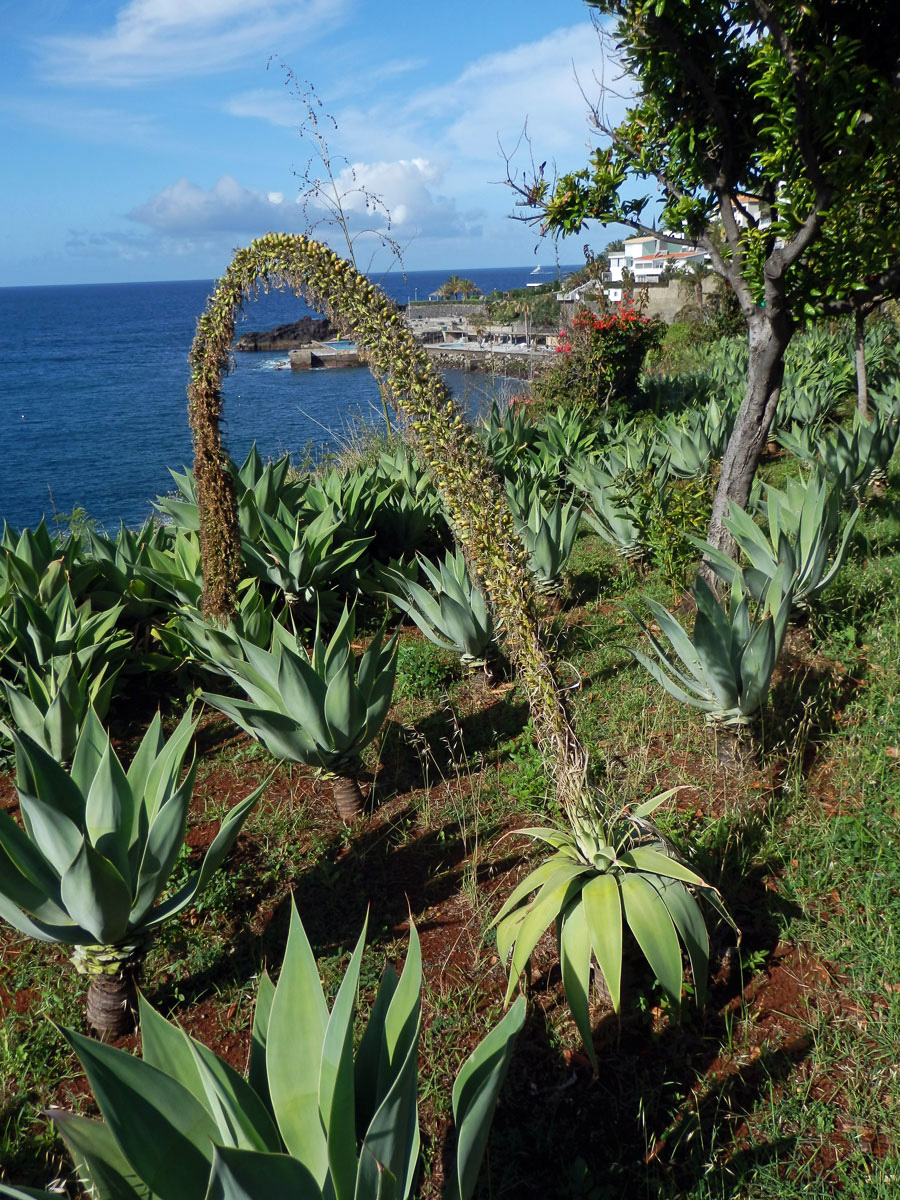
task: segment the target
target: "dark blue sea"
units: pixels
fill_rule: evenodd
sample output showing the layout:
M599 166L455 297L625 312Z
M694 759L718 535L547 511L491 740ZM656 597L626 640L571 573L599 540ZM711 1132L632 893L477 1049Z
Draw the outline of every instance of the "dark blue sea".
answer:
M152 512L152 499L173 490L168 468L180 469L192 459L186 404L187 358L197 321L215 284L204 280L156 283L0 288L0 518L16 528L63 518L79 506L112 533L120 521L137 528ZM381 411L378 390L367 368L300 372L275 369L285 355L240 354L225 386L226 439L231 456L242 460L255 440L264 458L289 452L298 457L338 448L358 420L376 421ZM426 297L453 272L471 279L487 292L554 278L556 267L534 277L534 267L396 273L377 281L397 302ZM311 310L295 296L274 292L248 304L236 331L265 330L308 314ZM496 380L450 372L447 382L470 407L477 407Z

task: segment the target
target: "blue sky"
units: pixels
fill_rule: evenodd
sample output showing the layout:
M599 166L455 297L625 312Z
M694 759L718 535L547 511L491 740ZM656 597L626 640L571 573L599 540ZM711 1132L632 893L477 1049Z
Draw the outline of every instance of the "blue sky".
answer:
M0 104L5 186L4 218L0 232L0 285L208 278L221 274L234 248L271 229L301 231L323 211L297 202L311 146L298 132L306 113L296 89L310 80L321 100L319 129L327 136L354 233L374 221L361 188L384 199L408 270L553 262L552 243L535 250L536 234L509 216L514 210L500 149L513 150L526 122L536 157L567 169L583 163L590 138L582 89L594 99L602 70L600 45L581 0L550 4L533 0L409 4L400 0L51 0L26 6L19 0L0 0ZM579 261L585 236L560 245L560 261ZM357 262L366 269L376 243L366 236L356 242ZM618 231L595 229L591 240L598 250ZM320 224L318 234L340 247L335 232ZM527 154L519 152L518 169L528 168Z

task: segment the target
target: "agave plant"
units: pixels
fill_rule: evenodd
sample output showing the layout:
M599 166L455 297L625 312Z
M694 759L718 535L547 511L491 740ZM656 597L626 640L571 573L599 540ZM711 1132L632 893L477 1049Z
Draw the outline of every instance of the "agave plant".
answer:
M376 546L389 557L403 556L438 548L446 542L449 531L443 514L441 501L430 474L422 468L405 443L400 442L390 454L383 452L378 461L379 483L370 520L376 536Z
M588 497L589 505L583 513L587 522L627 560L637 560L643 557L645 550L644 532L639 510L623 488L618 485L614 477L598 465L587 462L578 467L570 468L569 477Z
M665 450L660 445L651 428L644 426L631 426L621 429L607 423L606 428L608 443L596 459L596 464L602 473L614 480L624 473L639 475L662 466L666 458Z
M25 528L18 534L4 521L0 547L0 596L16 591L35 598L40 593L46 595L48 578L57 579L62 575L73 587L77 596L93 575L93 568L79 559L80 541L75 537L65 538L50 533L43 519L34 529ZM47 575L53 564L59 564L59 568L52 576Z
M14 593L8 606L0 615L0 672L22 679L28 666L41 672L53 659L73 655L80 673L97 661L113 666L123 661L131 644L131 635L116 628L123 605L116 605L104 611L94 612L88 600L77 605L61 561L54 561L43 577L36 594Z
M141 566L141 575L170 598L168 602L198 608L203 585L199 534L193 530L177 526L165 528L166 537L147 549L147 562Z
M781 430L777 439L788 451L813 467L819 460L825 470L842 492L847 493L865 484L872 477L883 473L896 449L900 438L900 421L889 406L877 407L871 421L864 420L857 411L854 415L852 427L834 426L827 435L795 425L789 431Z
M90 664L79 670L75 654L51 658L40 671L25 664L22 686L16 686L5 680L1 680L13 722L24 733L59 763L69 761L74 754L79 733L91 709L101 719L106 717L119 667L108 673L104 662L96 672Z
M596 960L616 1012L620 1009L624 926L628 927L674 1008L680 1007L683 984L681 941L688 954L697 1005L704 1003L708 970L709 944L705 921L693 890L697 889L716 911L733 925L717 892L683 861L673 846L654 831L647 818L676 791L677 787L607 820L593 813L570 814L570 828L530 828L516 832L551 847L554 852L517 885L494 919L499 957L509 964L508 1003L542 934L556 923L563 984L568 1003L596 1074L598 1065L592 1039L589 998L592 960Z
M503 408L494 400L487 419L482 427L482 435L488 452L498 473L504 475L515 469L530 448L534 446L539 436L536 426L522 406L512 403Z
M419 1148L417 1096L422 970L418 937L411 923L407 959L401 977L388 965L355 1050L354 1023L365 927L329 1013L315 958L296 911L293 907L287 947L277 986L263 973L259 983L247 1079L178 1027L162 1017L141 997L142 1059L64 1029L63 1034L78 1055L93 1089L104 1120L100 1122L54 1109L50 1113L72 1153L85 1185L98 1200L196 1200L200 1197L267 1200L274 1196L311 1200L410 1200L416 1180ZM452 1104L457 1136L455 1167L444 1187L445 1200L468 1200L474 1190L496 1103L526 1011L520 1000L464 1061L453 1087ZM17 1198L56 1195L0 1184L0 1195Z
M846 492L865 484L874 476L882 476L900 441L900 420L886 412L877 410L868 422L855 412L852 430L837 426L830 436L818 439L817 448L826 470Z
M0 916L29 937L74 947L72 964L91 979L87 1000L88 1023L103 1037L129 1029L133 1016L135 978L153 933L159 925L189 905L219 867L265 784L231 809L200 866L174 893L160 901L170 882L184 839L187 812L197 764L193 764L182 780L182 765L196 726L189 709L169 741L163 739L159 714L153 719L126 773L97 716L90 711L81 732L69 773L25 735L3 728L15 743L18 798L24 829L0 810Z
M276 462L264 464L254 443L244 463L239 467L229 460L227 469L237 498L239 523L242 536L251 540L260 534L260 513L273 515L282 503L291 511L296 510L304 495L309 480L292 478L290 456L284 456ZM188 470L182 472L170 471L177 488L177 495L157 498L155 507L167 517L176 528L195 533L199 531L200 523L196 485L193 473Z
M292 617L314 617L320 611L334 617L340 609L340 599L331 586L336 577L357 561L372 541L372 535L347 540L342 534L342 521L330 503L310 521L291 517L286 508L281 507L276 518L260 513L261 533L256 541L245 540L243 546L244 557L254 575L275 585L281 592Z
M703 413L690 409L679 424L674 424L670 421L659 421L658 426L667 444L665 452L667 469L679 478L694 478L705 473L709 468L710 461L722 457L734 423L734 416L712 399Z
M239 586L234 616L223 625L204 621L198 610L186 606L178 609L166 625L156 629L157 636L171 658L188 666L191 671L210 672L218 676L228 677L227 671L217 664L217 654L233 655L237 650L236 638L243 638L256 645L267 645L271 641L276 620L273 609L275 602L264 598L253 580L246 580Z
M553 412L548 413L536 428L537 440L527 452L545 485L554 484L565 475L570 462L581 460L597 452L601 435L596 419L583 410L560 407Z
M762 599L780 567L784 566L792 590L794 606L807 609L813 597L828 585L840 568L852 530L860 512L858 505L846 523L839 542L841 494L837 487L830 488L822 473L813 473L807 481L791 478L783 491L767 484L765 510L768 521L768 534L764 532L749 514L732 503L725 525L750 563L742 572L747 588L757 601ZM731 558L700 540L695 541L716 574L727 583L732 583L741 569Z
M699 576L692 590L698 607L693 632L690 638L673 615L655 600L644 597L659 627L668 638L674 655L669 655L652 631L637 615L633 614L647 635L658 662L635 648L629 651L675 699L703 710L710 725L742 732L751 729L767 697L774 667L786 632L793 595L786 565L781 565L771 581L763 601L752 616L748 596L739 577L733 583L727 609Z
M570 499L564 503L559 498L548 508L542 502L539 493L507 485L507 494L517 530L528 552L530 568L534 575L538 591L548 595L562 590L562 576L571 553L580 523L583 506Z
M140 531L129 530L123 523L114 539L93 531L88 531L86 551L97 572L89 588L89 597L96 608L107 608L117 603L123 604L123 617L139 621L163 611L167 606L165 593L148 577L147 569L152 568L151 553L165 554L170 544L172 530L149 521Z
M398 570L384 569L380 574L385 596L415 622L427 638L442 648L460 654L463 665L469 670L486 667L486 654L494 639L493 619L483 593L472 581L462 552L458 550L446 554L442 562L436 565L419 556L419 564L436 591L436 597Z
M390 707L396 670L396 634L384 645L382 629L358 660L350 647L355 635L355 613L345 607L328 645L324 643L317 627L311 653L307 653L296 638L275 621L269 651L243 637L222 632L199 648L247 694L247 700L203 692L203 699L233 720L275 756L317 768L331 781L335 805L342 819L349 822L363 812L363 798L358 779L361 752L378 734Z

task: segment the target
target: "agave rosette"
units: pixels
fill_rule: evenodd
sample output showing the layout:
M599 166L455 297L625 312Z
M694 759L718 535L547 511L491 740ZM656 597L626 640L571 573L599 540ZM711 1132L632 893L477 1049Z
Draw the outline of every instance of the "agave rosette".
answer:
M264 973L259 980L247 1079L206 1047L160 1015L141 997L142 1059L63 1029L93 1087L102 1122L55 1109L50 1114L70 1149L84 1183L98 1200L195 1200L199 1197L265 1200L277 1195L309 1200L409 1200L416 1183L420 1143L417 1098L422 970L418 937L411 923L407 958L401 976L387 965L360 1039L353 1038L365 926L329 1012L311 945L293 907L287 946L277 985ZM497 1098L526 1012L521 1000L477 1046L460 1068L453 1088L452 1105L457 1134L454 1171L445 1192L448 1200L468 1200L474 1190ZM16 1200L56 1194L0 1184L0 1195Z
M518 884L495 917L498 954L508 968L507 1003L512 996L538 942L550 926L556 924L565 996L595 1070L599 1068L592 1040L590 1001L591 964L596 960L616 1012L620 1009L624 929L629 929L672 1005L679 1008L683 989L682 943L687 952L697 1004L704 1003L710 947L706 926L696 893L701 894L723 918L733 925L718 893L681 859L672 845L652 830L647 818L677 791L675 787L608 821L593 813L570 814L569 828L540 827L515 831L548 846L553 852Z
M26 736L7 729L16 747L17 790L24 829L5 813L0 811L0 915L21 932L40 940L82 947L111 947L144 941L150 931L189 905L220 865L260 793L261 787L230 810L199 868L175 893L162 900L182 846L196 767L194 762L182 779L183 762L196 726L189 709L170 739L164 740L158 713L150 725L128 769L124 770L96 714L90 711L82 729L69 772Z
M494 640L494 626L489 606L482 591L472 580L463 553L457 550L447 553L439 564L434 564L419 556L419 564L435 590L435 596L400 570L385 568L380 573L384 595L414 621L428 639L443 649L459 654L464 665L470 669L485 666L488 649Z
M793 597L787 564L781 564L755 613L751 613L750 600L739 576L734 579L728 604L724 606L704 581L698 577L692 590L698 607L693 632L690 637L672 614L652 598L644 598L660 630L668 638L671 648L669 653L648 625L632 612L647 636L657 659L631 647L629 651L675 699L703 710L709 723L738 730L753 725L767 697L774 668L784 640Z
M790 479L783 490L767 485L765 509L769 531L764 532L749 513L729 501L729 515L723 522L750 564L742 569L729 557L704 541L693 539L720 578L731 584L740 573L755 600L762 600L781 566L792 588L794 606L807 609L812 599L834 579L843 561L850 535L861 511L858 505L845 524L839 539L842 496L838 486L829 487L823 472L813 472L807 481Z
M231 718L278 757L337 773L354 763L362 749L378 734L390 705L396 666L396 635L384 643L382 630L373 639L358 661L350 645L355 633L354 612L345 607L334 633L326 645L317 629L311 652L307 653L297 638L277 623L273 623L271 649L267 650L240 636L234 637L235 654L217 653L214 660L248 695L247 701L205 692L202 698Z

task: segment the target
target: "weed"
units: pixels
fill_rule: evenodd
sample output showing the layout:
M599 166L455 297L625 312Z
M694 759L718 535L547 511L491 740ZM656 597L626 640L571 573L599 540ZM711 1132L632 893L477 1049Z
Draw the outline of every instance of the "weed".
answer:
M395 700L416 699L439 701L453 682L461 677L461 673L458 656L446 651L424 639L406 638L399 643L397 658L397 672L394 689Z

